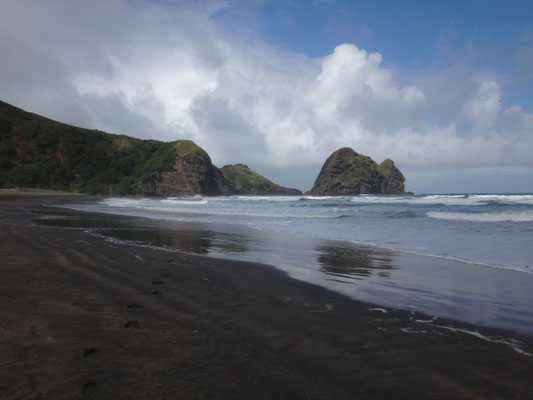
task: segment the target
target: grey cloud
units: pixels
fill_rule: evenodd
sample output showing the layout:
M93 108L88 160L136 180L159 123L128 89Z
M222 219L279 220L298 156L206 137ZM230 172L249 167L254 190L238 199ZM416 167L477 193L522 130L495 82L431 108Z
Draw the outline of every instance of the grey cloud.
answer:
M5 101L68 123L146 138L169 140L191 137L207 150L217 164L244 162L280 177L280 183L303 187L279 173L279 168L292 169L297 180L309 182L330 152L341 146L351 146L379 161L390 156L403 168L422 169L437 165L450 169L456 166L489 168L531 167L533 150L533 115L502 103L503 87L497 76L486 73L475 73L464 63L439 71L426 71L410 81L396 71L381 67L381 54L371 54L350 44L340 45L324 58L313 59L268 45L253 36L253 26L246 25L246 10L240 13L223 3L159 2L115 0L75 1L51 0L44 2L5 0L0 6L0 97ZM525 49L518 57L522 65L528 66L530 53ZM430 177L414 173L419 186Z
M264 157L265 142L261 133L251 124L246 121L236 110L232 110L226 99L221 99L205 97L196 100L192 107L192 116L200 131L199 141L208 143L206 147L215 160L227 160L236 159L242 162L253 162L262 161ZM207 133L207 137L202 136Z

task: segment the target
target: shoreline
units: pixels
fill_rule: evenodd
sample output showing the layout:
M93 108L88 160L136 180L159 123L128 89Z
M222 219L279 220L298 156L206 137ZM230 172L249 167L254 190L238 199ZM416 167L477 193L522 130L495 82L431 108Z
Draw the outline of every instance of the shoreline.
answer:
M516 352L509 343L516 343L527 354L533 352L533 338L509 332L438 319L451 325L443 330L431 325L426 315L404 310L380 310L380 306L355 300L321 287L290 278L286 273L265 265L175 252L171 254L154 249L115 244L94 237L81 230L33 225L30 209L51 198L36 196L0 196L1 279L0 350L4 357L0 370L5 382L0 382L0 397L8 399L23 398L74 398L88 396L96 398L195 398L429 398L527 398L533 395L533 389L528 379L533 372L533 358ZM464 331L474 331L497 342L492 343Z
M515 267L509 267L498 265L485 263L478 261L473 261L450 256L432 254L418 253L414 251L399 249L391 247L387 247L383 245L339 239L326 238L294 232L289 234L292 235L305 238L342 243L364 248L368 248L380 250L384 250L419 257L426 257L434 259L452 261L486 268L490 268L525 274L529 275L533 275L533 270L529 271L520 270ZM101 210L99 211L86 211L60 205L58 208L68 209L91 214L104 214L116 216L144 218L157 221L162 219L148 217L148 216L139 217L133 214L106 212ZM268 231L252 227L248 228L263 232L267 232L284 235L289 233L287 233ZM228 223L214 223L224 225L232 225ZM236 224L232 224L238 226L245 226L247 225ZM105 199L109 197L101 197ZM125 199L129 197L121 197Z
M410 309L414 306L420 312L443 319L449 319L481 326L510 330L533 336L533 313L531 307L530 287L533 283L533 275L517 276L514 270L506 268L491 268L478 263L467 263L444 257L433 257L388 249L383 247L355 243L338 239L324 239L296 233L283 233L250 227L240 224L175 221L139 214L107 212L90 206L77 207L71 203L68 207L57 206L58 214L66 213L70 215L68 226L77 227L76 220L85 221L82 225L94 234L131 245L150 246L225 259L264 263L286 272L291 278L308 282L348 296L357 301L361 301L391 308ZM117 227L86 226L87 222L95 223L102 220L116 221ZM65 226L63 219L53 220L54 211L50 211L52 219L40 222L53 226ZM513 287L513 292L505 291L505 287ZM486 282L483 287L475 282ZM140 230L134 235L135 228Z
M533 270L529 269L529 265L520 264L519 260L512 263L500 260L500 263L458 255L448 255L438 252L439 250L435 248L426 252L407 248L390 246L385 243L380 243L375 241L358 241L347 238L327 236L322 236L312 235L307 233L295 231L289 233L255 227L251 227L244 223L224 222L213 222L222 225L233 224L264 232L270 232L280 234L289 234L305 238L345 243L355 246L372 248L421 257L430 257L439 260L445 260L467 264L471 265L523 273L533 276ZM110 207L107 211L101 208L97 210L78 209L74 207L72 209L85 212L127 216L139 216L142 211L138 213L124 212L118 212ZM182 209L179 213L188 214L193 216L199 213L208 216L212 215L217 216L220 214L210 212L203 210L200 212L195 210L191 211ZM139 197L103 196L102 199L132 199L139 200ZM239 197L251 197L258 198L265 197L269 198L274 197L306 197L304 196L236 196ZM202 196L206 199L213 198L230 198L234 196ZM160 220L144 213L143 217L154 220ZM165 198L144 197L141 199L157 200ZM178 198L182 200L187 198Z

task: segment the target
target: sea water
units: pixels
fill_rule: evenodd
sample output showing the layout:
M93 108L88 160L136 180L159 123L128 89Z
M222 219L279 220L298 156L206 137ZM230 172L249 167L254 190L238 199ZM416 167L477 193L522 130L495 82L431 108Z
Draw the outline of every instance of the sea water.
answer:
M136 230L120 229L100 230L100 234L118 240L158 246L218 257L260 262L276 266L295 278L323 286L358 299L386 306L419 310L434 316L458 319L483 325L507 328L533 334L533 194L422 194L399 196L248 196L171 198L107 198L97 202L67 206L84 211L117 214L149 218L152 222L152 229Z
M454 259L531 273L533 269L533 195L527 194L506 195L498 194L450 194L452 195L362 196L249 196L174 198L108 198L92 206L92 210L160 219L227 224L241 224L255 229L363 244L419 254Z

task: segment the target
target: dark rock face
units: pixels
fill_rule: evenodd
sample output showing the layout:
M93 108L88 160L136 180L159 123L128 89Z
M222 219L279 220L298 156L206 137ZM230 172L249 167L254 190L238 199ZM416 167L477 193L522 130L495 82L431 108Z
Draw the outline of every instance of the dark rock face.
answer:
M250 169L247 165L239 164L227 165L220 170L224 177L230 185L230 194L237 194L264 195L300 195L303 193L299 190L285 187L275 184L263 176Z
M399 169L395 166L394 162L390 159L385 159L380 166L381 171L383 176L383 180L381 184L381 193L386 194L405 194L405 190L404 185L405 178Z
M207 153L194 144L193 150L177 156L174 163L170 169L160 171L152 175L149 182L145 183L141 191L143 195L152 196L192 196L197 194L206 195L233 195L238 194L261 195L300 195L301 191L280 186L276 184L242 164L228 165L220 169L213 165Z
M204 150L182 154L177 156L171 169L160 171L154 174L146 184L142 187L142 194L156 196L192 196L197 194L208 195L219 195L222 193L221 188L228 184L218 169L213 165L209 156Z
M353 149L345 147L338 150L331 154L324 164L309 194L314 195L347 195L370 194L404 194L404 183L405 179L401 172L396 168L393 161L389 159L385 160L380 166L369 157L356 153Z

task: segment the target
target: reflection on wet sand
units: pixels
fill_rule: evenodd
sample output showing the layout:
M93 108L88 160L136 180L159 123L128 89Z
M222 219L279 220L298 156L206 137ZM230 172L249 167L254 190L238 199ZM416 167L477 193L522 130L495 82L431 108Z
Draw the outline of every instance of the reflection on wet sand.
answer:
M119 223L116 218L100 217L89 218L71 213L67 216L56 215L52 218L43 218L33 221L42 225L71 228L89 228L101 235L123 241L133 242L145 245L168 248L184 252L199 254L207 254L213 251L219 253L243 253L248 251L248 240L242 235L222 233L205 230L174 230L157 227L137 227Z
M211 252L224 253L242 253L247 251L247 241L238 235L234 235L204 230L183 230L179 231L175 230L156 228L121 228L117 229L103 229L98 231L105 236L112 237L116 239L135 242L158 247L165 247L184 252L200 254L207 254Z
M168 231L150 228L119 228L117 229L102 229L97 232L102 235L123 241L135 242L145 245L170 248L180 251L201 254L207 254L211 245L211 241L208 235L203 236L201 232L177 231Z
M385 278L391 277L389 271L394 269L391 258L386 251L361 248L344 247L327 245L328 246L321 245L316 247L320 269L324 273L338 278L342 278L352 280L358 280L376 274L380 277ZM343 280L341 281L345 283L351 283Z

